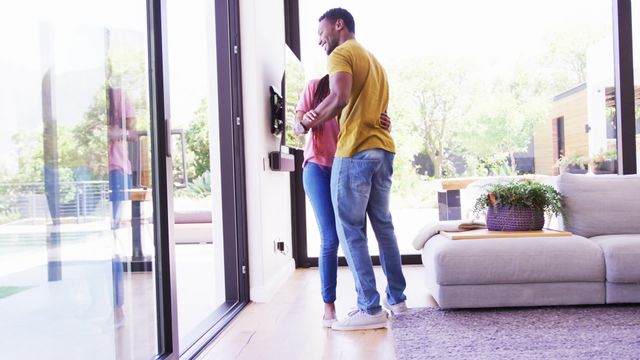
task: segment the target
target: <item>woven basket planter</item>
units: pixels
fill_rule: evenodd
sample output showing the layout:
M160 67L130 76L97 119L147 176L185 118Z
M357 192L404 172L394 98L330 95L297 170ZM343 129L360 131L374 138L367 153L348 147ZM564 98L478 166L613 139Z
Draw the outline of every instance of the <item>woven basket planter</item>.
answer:
M503 206L497 207L489 206L487 213L487 228L491 231L526 231L541 230L545 224L544 211L525 207L511 207Z
M581 166L576 165L572 165L570 166L566 166L568 167L562 169L562 172L565 172L575 174L586 174L588 170L587 165Z
M593 164L592 172L595 174L612 174L617 173L617 162L613 160L604 160L606 161L598 162Z

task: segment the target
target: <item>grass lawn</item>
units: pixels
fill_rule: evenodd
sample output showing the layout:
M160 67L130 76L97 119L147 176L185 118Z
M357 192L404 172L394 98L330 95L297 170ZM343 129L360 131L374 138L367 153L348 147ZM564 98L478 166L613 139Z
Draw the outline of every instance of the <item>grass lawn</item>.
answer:
M0 286L0 299L1 299L5 298L22 291L29 289L31 287L26 287L6 286Z

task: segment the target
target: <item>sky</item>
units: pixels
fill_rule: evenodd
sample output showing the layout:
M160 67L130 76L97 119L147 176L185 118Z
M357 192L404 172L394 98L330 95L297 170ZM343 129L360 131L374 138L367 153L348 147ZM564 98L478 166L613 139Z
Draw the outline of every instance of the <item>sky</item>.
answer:
M106 27L119 34L112 41L131 49L147 54L146 44L147 30L146 2L142 0L87 1L81 0L22 0L12 4L11 11L0 12L0 46L3 50L0 56L0 78L4 84L0 91L0 120L4 124L0 136L0 166L17 171L15 165L11 165L16 159L11 138L14 133L42 129L41 82L44 69L55 63L55 112L58 123L70 126L76 125L93 102L93 96L105 82L105 44L104 35ZM207 48L205 32L205 0L167 0L170 13L167 20L170 25L168 47L170 69L169 82L171 89L171 114L174 126L185 128L192 119L194 111L207 93Z
M0 58L0 63L4 69L19 67L29 71L42 71L42 51L41 38L39 29L46 23L53 34L50 39L54 42L56 71L62 73L104 67L104 42L101 35L105 28L127 31L144 40L146 39L146 2L142 0L120 0L100 1L72 0L22 0L12 5L11 11L0 13L0 44L5 50ZM206 68L207 54L205 31L205 0L167 0L169 32L169 63L180 76L170 75L178 90L183 90L186 86L184 82L201 82L192 79L202 77L202 71ZM175 91L178 99L187 91ZM180 68L191 69L180 74ZM198 84L198 92L205 86Z
M300 25L303 59L308 75L321 71L325 63L325 54L317 44L317 20L323 12L333 7L343 7L353 14L356 24L356 39L376 55L384 65L395 61L418 56L459 57L469 57L489 59L508 59L539 49L548 31L574 24L578 28L602 23L611 24L612 10L611 0L538 0L534 1L510 0L460 0L456 1L426 0L355 0L329 1L300 0Z
M4 124L0 136L0 159L6 168L16 170L15 166L7 165L15 161L15 153L10 151L13 145L10 139L14 133L42 128L41 80L45 70L54 64L56 76L53 86L58 90L54 95L54 112L59 123L69 125L77 123L92 102L94 93L104 82L104 68L105 54L104 28L127 29L132 32L146 34L146 5L144 1L113 0L109 1L59 0L54 1L40 0L22 0L13 2L9 11L0 12L0 77L4 86L0 89L0 120Z
M611 23L612 0L482 0L437 1L433 0L300 0L300 25L303 62L308 77L323 75L327 56L317 44L317 19L328 8L340 6L350 10L355 17L357 39L376 55L384 65L420 56L472 58L482 62L507 66L520 56L525 56L539 48L549 31L573 24L578 30L589 25ZM77 74L60 77L58 85L70 89L76 87L81 94L60 94L57 100L61 121L77 121L92 100L93 89L103 82L104 44L102 34L103 28L122 29L146 38L146 2L142 0L87 1L83 0L21 0L12 3L11 11L0 12L0 45L3 50L0 60L0 77L4 85L0 90L0 119L4 125L0 138L0 155L7 155L11 133L41 125L40 82L44 61L41 30L43 24L53 24L56 71L60 74ZM180 29L183 34L191 34L186 38L175 31L169 31L169 53L172 121L179 126L186 126L199 102L206 94L208 57L204 0L167 0L169 29Z

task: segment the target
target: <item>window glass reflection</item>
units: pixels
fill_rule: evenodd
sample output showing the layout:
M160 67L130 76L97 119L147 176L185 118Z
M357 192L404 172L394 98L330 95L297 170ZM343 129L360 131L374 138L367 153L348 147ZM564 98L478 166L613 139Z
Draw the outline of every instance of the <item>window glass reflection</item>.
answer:
M151 358L157 353L154 269L132 271L136 260L148 260L154 255L151 216L148 137L149 113L145 2L118 1L106 3L63 0L54 2L27 1L14 4L0 13L0 45L4 49L0 61L0 78L4 79L0 93L0 117L4 125L0 137L0 284L0 339L5 357L15 359L68 358L91 358L110 359Z

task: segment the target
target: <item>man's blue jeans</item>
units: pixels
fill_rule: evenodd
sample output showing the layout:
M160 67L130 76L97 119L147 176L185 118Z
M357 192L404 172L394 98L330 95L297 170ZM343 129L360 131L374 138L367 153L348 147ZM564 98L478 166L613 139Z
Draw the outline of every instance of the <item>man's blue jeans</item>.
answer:
M331 191L336 221L337 232L350 269L354 278L358 295L358 308L370 314L376 314L381 310L379 294L377 290L373 268L368 248L366 232L366 215L368 215L378 242L380 261L388 283L386 293L389 305L402 302L407 298L404 294L406 282L402 272L400 254L389 208L389 202L394 154L381 149L368 149L348 158L335 158L331 178Z
M336 299L337 271L338 261L338 250L339 242L336 230L336 223L331 199L330 182L332 169L329 167L321 166L309 161L305 166L303 172L303 182L304 188L313 208L320 233L321 242L320 247L320 254L318 258L321 282L321 292L324 303L333 303Z

